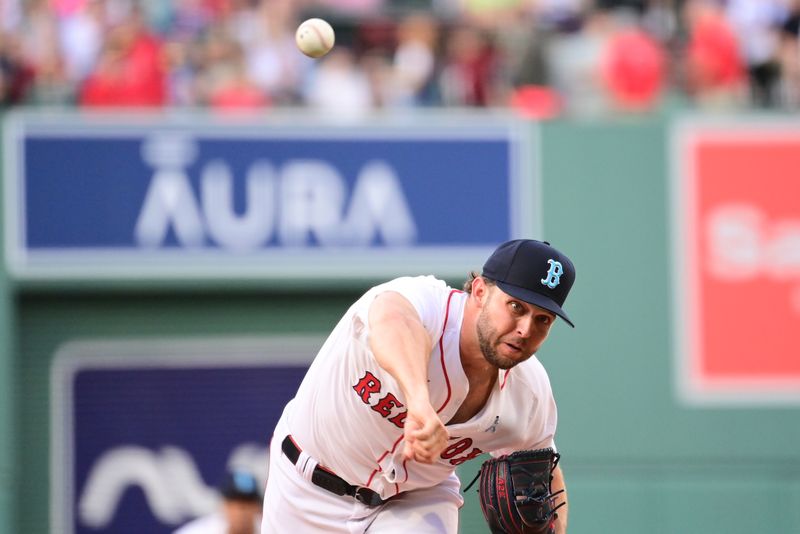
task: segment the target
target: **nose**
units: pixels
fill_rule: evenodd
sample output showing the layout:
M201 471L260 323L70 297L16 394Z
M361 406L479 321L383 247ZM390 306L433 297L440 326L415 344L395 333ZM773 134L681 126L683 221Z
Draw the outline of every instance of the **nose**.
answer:
M529 337L531 332L533 319L532 315L529 314L519 318L516 325L516 331L519 336L525 339Z

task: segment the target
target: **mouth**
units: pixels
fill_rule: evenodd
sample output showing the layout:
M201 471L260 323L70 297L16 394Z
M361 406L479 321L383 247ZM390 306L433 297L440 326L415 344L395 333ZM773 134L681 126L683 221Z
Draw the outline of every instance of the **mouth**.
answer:
M522 351L522 349L520 346L507 342L503 343L509 348L510 348L512 352L518 353Z

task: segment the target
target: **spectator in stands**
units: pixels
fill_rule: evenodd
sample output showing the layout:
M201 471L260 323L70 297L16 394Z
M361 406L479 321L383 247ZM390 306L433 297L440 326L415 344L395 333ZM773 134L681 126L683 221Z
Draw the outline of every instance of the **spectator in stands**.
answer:
M357 16L370 16L379 15L384 8L385 0L316 0L317 4L329 10L338 12L350 17Z
M780 37L779 60L782 77L780 94L782 106L789 108L795 108L800 107L800 0L792 0L788 17L781 28Z
M0 0L0 28L6 29L0 43L0 96L4 105L80 103L87 106L144 107L230 105L310 106L343 114L393 106L514 106L529 116L552 116L562 112L581 115L612 112L623 89L619 82L632 65L662 63L662 70L650 68L649 83L673 83L700 104L736 104L748 86L753 105L800 107L796 20L789 16L789 0L292 0L175 0L171 2L132 0ZM314 61L297 52L293 34L301 18L321 15L334 22L338 34L334 57ZM633 11L640 32L618 46L606 44L618 29L620 7ZM677 46L679 11L686 16L686 46ZM350 96L326 94L319 86L356 91ZM238 43L240 53L221 52L233 43ZM411 13L411 8L430 8L421 13ZM649 108L641 103L627 110Z
M497 40L501 61L509 84L514 86L527 85L547 85L549 80L549 73L547 65L547 53L551 35L560 33L549 26L550 22L543 24L536 13L532 13L529 9L522 9L515 12L508 13L507 19L498 21ZM504 31L499 31L499 27L505 27ZM576 19L571 19L576 24Z
M140 11L136 10L124 21L111 29L97 67L86 81L81 91L80 100L82 105L90 107L162 107L166 102L166 78L160 41L150 33L144 24Z
M596 9L586 13L581 32L569 33L560 33L553 36L547 50L547 66L550 77L550 83L562 98L565 114L572 115L596 116L606 114L610 109L607 92L604 86L600 68L603 53L617 23L613 14L606 10Z
M199 518L186 524L174 532L174 534L256 534L260 532L262 500L262 493L257 481L251 473L241 470L234 470L227 473L223 482L220 487L220 492L222 499L220 509L211 514Z
M778 98L777 88L780 76L779 63L779 30L788 16L784 0L727 0L727 15L739 39L748 74L751 100L753 104L759 107L771 107L777 104Z
M450 106L484 107L498 104L500 99L495 91L499 64L492 44L486 32L472 26L460 26L452 29L448 36L442 75L440 80L443 102Z
M367 115L375 108L372 87L366 74L359 64L353 51L345 47L336 47L324 59L320 61L310 79L304 95L309 106L325 116L341 119L354 119L361 118Z
M50 49L50 54L43 55L35 66L33 79L26 92L24 103L34 105L60 106L75 105L74 85L70 83L66 75L63 62L58 49Z
M19 31L15 33L18 37L22 62L31 69L32 79L21 97L25 104L65 105L74 103L74 84L69 80L60 41L58 20L46 0L33 0L24 4L25 16L21 19Z
M615 109L630 112L639 112L652 110L657 106L664 84L666 73L666 55L660 44L639 27L633 26L618 29L610 36L601 61L601 71L603 80Z
M13 32L20 26L23 19L22 14L22 9L21 0L4 0L0 2L0 34L4 33Z
M180 38L165 41L163 48L166 70L166 82L167 100L170 105L179 107L196 106L200 104L200 99L198 83L198 72L202 54L192 41Z
M88 0L58 18L58 37L64 61L65 75L70 83L76 86L80 85L95 69L102 53L107 32L111 23L106 0ZM49 9L48 0L38 0L45 9Z
M552 31L569 33L577 31L580 29L586 9L594 7L594 2L583 0L538 0L531 3L535 15L539 25Z
M268 107L271 103L264 91L249 78L245 65L243 54L239 45L234 44L231 56L227 62L221 65L220 71L209 96L209 103L212 109L219 111L253 110Z
M714 0L689 0L685 6L684 13L689 35L684 58L687 93L701 106L726 107L738 105L742 100L744 84L746 76L737 37L724 15L722 8Z
M200 67L197 76L198 102L219 109L256 108L267 106L270 102L267 95L248 75L241 46L230 33L227 25L220 21L207 28L203 41L197 47L200 52Z
M296 105L300 100L300 88L305 70L309 68L313 61L299 53L296 48L294 37L298 16L296 3L292 0L262 0L255 9L243 8L233 22L232 36L243 46L248 77L277 105Z
M22 104L25 100L27 92L33 82L34 76L33 68L25 62L22 55L18 37L14 34L0 32L0 106L4 107Z
M404 18L399 24L397 30L397 45L392 58L392 75L387 84L390 92L389 98L393 106L417 106L430 105L438 102L437 89L435 85L437 44L439 35L438 22L428 14L417 13Z
M215 22L210 3L203 0L174 0L174 2L169 2L172 6L169 16L170 23L168 33L175 38L183 40L186 39L190 40L200 38L211 25Z

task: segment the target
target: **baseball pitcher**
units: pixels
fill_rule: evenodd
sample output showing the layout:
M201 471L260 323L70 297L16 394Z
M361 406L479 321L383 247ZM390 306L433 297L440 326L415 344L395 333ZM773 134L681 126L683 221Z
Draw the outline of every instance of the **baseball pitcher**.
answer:
M459 510L463 503L456 467L487 452L493 457L480 468L479 495L483 512L492 533L566 533L567 497L554 439L557 423L556 405L547 373L535 355L546 339L557 317L574 326L562 307L574 282L576 272L569 258L545 242L522 239L502 243L485 262L481 274L472 273L461 291L431 276L398 278L370 289L350 307L331 333L312 364L294 399L287 404L271 441L270 467L264 503L262 534L356 533L457 533Z

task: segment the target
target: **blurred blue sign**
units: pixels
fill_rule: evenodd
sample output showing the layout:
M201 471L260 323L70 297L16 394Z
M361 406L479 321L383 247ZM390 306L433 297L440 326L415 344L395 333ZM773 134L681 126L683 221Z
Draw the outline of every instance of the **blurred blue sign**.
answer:
M219 503L218 486L227 467L247 470L266 483L269 441L286 401L293 397L320 343L288 338L269 340L223 340L142 342L87 342L68 345L58 353L53 375L53 401L51 527L52 534L111 534L168 533L189 520L215 511Z
M520 235L535 236L538 227L538 191L529 160L531 143L525 139L526 127L512 120L475 116L446 120L433 118L346 126L277 119L268 123L228 123L203 119L182 120L15 114L6 121L7 248L11 271L18 275L136 276L173 274L326 277L425 273L445 276L478 266L495 244Z

